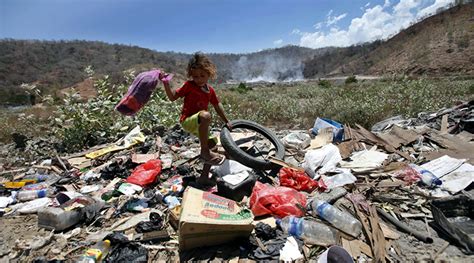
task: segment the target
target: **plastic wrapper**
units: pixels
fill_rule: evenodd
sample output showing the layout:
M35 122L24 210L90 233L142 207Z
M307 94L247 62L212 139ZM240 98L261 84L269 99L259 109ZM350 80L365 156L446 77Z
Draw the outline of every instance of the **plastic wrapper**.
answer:
M318 182L312 179L303 171L298 170L286 167L283 167L279 172L280 185L292 188L296 190L301 191L311 192L319 186Z
M160 230L164 227L163 223L164 223L162 218L160 214L152 212L149 217L149 221L143 221L137 224L135 228L136 232L139 233L143 233L153 231Z
M306 204L306 196L294 189L282 186L278 187L274 187L266 184L263 184L257 181L250 197L250 206L254 216L260 216L270 214L282 218L286 216L293 215L299 217L304 216Z
M137 167L132 173L126 180L129 183L135 184L143 187L151 184L155 182L156 178L161 172L162 167L161 165L161 161L156 159L147 162Z

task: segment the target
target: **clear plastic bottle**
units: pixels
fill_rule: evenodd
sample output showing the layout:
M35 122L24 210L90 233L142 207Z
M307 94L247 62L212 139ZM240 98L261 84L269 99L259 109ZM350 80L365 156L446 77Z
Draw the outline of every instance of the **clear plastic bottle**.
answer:
M418 172L421 176L421 182L431 188L438 186L442 184L442 181L438 178L432 173L430 171L423 168L415 164L409 164L410 167Z
M335 229L323 223L311 220L307 220L293 216L288 216L282 219L277 219L277 224L281 227L284 232L294 236L302 238L306 243L317 245L321 245L326 246L336 244L337 232Z
M93 263L100 262L105 258L108 253L110 249L110 242L109 240L105 240L99 242L92 247L87 249L83 256L81 256L77 262L80 263Z
M361 234L362 227L361 223L350 214L342 211L328 203L324 201L313 199L311 204L313 212L316 215L328 222L336 228L342 231L355 237L357 237Z
M39 190L23 190L18 192L17 199L20 201L28 201L33 200L35 199L49 196L51 194L51 190L49 189L43 189Z

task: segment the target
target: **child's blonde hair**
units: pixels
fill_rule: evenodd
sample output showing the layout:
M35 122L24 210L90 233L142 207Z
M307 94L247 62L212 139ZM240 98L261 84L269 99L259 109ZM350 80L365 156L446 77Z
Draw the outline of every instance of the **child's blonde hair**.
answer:
M197 51L189 61L187 68L187 73L188 77L191 77L191 71L195 69L201 69L205 71L209 74L210 79L216 79L217 75L217 73L216 66L212 63L210 59L202 53L198 52Z

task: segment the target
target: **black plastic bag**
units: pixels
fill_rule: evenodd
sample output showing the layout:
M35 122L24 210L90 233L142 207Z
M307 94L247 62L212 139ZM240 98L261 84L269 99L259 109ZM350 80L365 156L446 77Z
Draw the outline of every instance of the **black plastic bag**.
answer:
M117 263L121 262L128 263L128 262L135 263L147 262L148 258L148 252L146 248L138 244L132 243L123 243L113 248L113 249L107 256L104 260L104 263Z
M139 233L151 232L152 231L161 230L163 227L163 220L159 214L154 212L152 212L149 217L150 221L143 221L137 224L135 228L136 232Z

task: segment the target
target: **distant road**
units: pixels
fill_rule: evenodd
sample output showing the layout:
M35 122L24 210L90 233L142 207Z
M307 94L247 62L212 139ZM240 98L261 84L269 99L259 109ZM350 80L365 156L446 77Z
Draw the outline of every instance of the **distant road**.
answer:
M382 76L378 76L364 75L355 75L356 79L361 80L375 80L383 78ZM330 80L344 80L348 78L350 76L339 76L335 77L325 77L319 79Z

